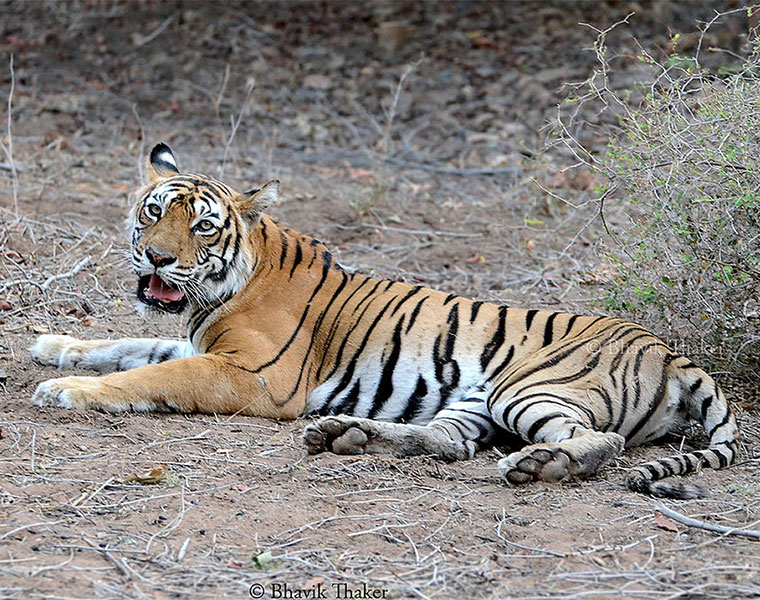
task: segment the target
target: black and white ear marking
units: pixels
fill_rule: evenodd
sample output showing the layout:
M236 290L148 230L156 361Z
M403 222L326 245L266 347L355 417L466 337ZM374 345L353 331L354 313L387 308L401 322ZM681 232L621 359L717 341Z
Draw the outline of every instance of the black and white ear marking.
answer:
M263 211L269 206L277 201L279 197L279 188L280 184L279 180L271 180L262 187L242 194L238 197L238 202L242 210L247 217L253 221L257 221Z
M156 183L161 180L179 174L179 171L176 160L170 148L165 143L159 143L152 149L148 163L148 175L151 182Z

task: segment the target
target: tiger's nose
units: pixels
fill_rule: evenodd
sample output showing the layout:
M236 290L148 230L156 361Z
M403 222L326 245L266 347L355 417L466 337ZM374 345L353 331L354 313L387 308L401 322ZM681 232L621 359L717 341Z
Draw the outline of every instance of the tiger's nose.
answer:
M176 260L176 258L170 254L159 252L152 248L147 248L145 251L146 256L153 266L157 268L170 264Z

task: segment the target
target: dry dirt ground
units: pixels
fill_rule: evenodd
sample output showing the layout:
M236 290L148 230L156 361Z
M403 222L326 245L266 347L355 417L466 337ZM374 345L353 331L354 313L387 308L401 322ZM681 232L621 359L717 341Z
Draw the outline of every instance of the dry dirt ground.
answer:
M544 125L563 96L562 82L586 78L593 67L593 32L579 21L604 27L635 10L637 14L616 39L619 77L641 77L632 35L654 51L667 52L669 31L693 32L695 20L732 5L704 3L615 3L341 2L321 3L33 2L0 2L0 88L4 100L11 95L10 58L13 54L12 135L0 135L13 152L17 183L8 156L0 157L0 472L0 598L247 598L305 597L466 598L730 598L760 596L760 548L756 539L715 533L679 524L658 514L659 501L629 492L621 484L625 467L678 448L681 437L629 453L599 477L583 482L508 488L496 478L495 462L508 449L488 450L469 463L444 464L430 458L306 456L299 439L305 421L283 423L245 417L78 413L29 405L34 387L57 373L32 364L26 349L40 332L64 332L87 338L182 335L180 320L144 321L133 309L134 285L122 229L129 191L140 181L140 158L158 140L173 145L182 167L215 175L242 189L275 176L282 180L283 200L271 212L292 227L320 237L348 266L510 304L599 312L604 268L594 249L599 234L592 197L597 183L589 173L560 170L573 162L556 150L543 151ZM745 434L742 462L727 471L701 473L691 478L710 489L707 499L662 504L710 524L753 529L760 520L756 414L740 414ZM720 30L729 46L746 25L739 19ZM134 480L155 468L162 474L155 483ZM704 441L693 431L686 445ZM554 195L574 198L571 207Z

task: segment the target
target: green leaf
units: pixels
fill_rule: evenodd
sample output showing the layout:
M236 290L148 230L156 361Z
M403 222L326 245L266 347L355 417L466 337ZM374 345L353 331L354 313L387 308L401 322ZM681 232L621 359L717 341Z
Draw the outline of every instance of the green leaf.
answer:
M270 551L266 551L256 556L252 557L252 561L255 567L261 570L263 570L270 566L274 563L274 559Z

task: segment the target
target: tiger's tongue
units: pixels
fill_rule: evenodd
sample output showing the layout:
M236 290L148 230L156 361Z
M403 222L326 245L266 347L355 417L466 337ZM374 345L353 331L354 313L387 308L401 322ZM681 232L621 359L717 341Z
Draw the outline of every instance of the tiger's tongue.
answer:
M157 275L153 274L150 278L149 285L149 294L153 297L163 302L174 302L182 299L184 295L184 291L173 287L161 280Z

